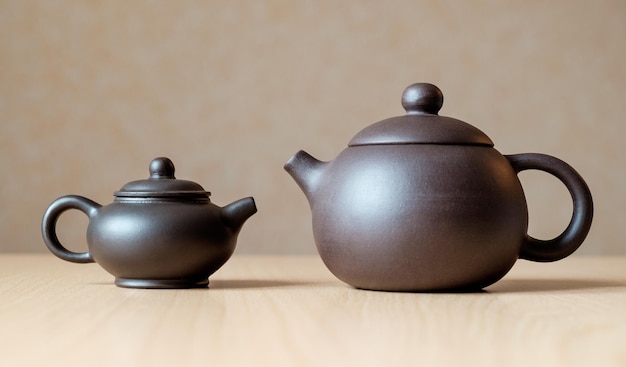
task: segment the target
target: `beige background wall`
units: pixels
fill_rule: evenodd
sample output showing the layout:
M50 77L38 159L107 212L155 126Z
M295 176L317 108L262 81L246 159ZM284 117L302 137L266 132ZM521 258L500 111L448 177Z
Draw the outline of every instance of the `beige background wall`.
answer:
M46 251L39 232L41 215L52 200L64 194L81 194L106 205L113 200L112 193L129 180L147 178L149 160L164 154L177 165L177 177L197 181L213 194L213 201L220 206L252 194L260 212L249 220L240 237L237 253L314 253L309 209L303 196L281 165L300 148L325 161L334 158L357 131L373 122L403 113L399 98L404 87L416 81L429 81L441 87L446 98L441 114L456 117L478 126L492 138L502 153L540 152L555 155L569 162L585 177L595 196L596 212L594 226L580 254L626 254L626 171L624 166L626 129L626 2L621 0L575 1L285 1L0 1L0 251ZM544 174L523 173L522 180L529 199L531 235L553 237L566 225L572 207L566 190L554 179ZM61 217L59 236L72 249L83 249L87 218L77 212Z

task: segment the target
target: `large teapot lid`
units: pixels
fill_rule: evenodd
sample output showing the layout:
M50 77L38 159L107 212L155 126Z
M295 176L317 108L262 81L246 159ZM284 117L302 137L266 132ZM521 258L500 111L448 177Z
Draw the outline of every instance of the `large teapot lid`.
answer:
M152 160L149 167L150 175L149 179L133 181L126 184L118 191L113 194L117 197L166 198L209 198L210 192L205 191L201 185L191 181L176 179L174 175L175 167L171 160L165 157L160 157Z
M426 83L417 83L411 85L404 90L402 97L402 105L406 111L406 115L389 118L376 123L365 128L355 135L348 145L350 146L400 144L432 144L493 146L491 139L480 130L469 124L453 118L437 115L443 103L443 95L440 89L434 85Z

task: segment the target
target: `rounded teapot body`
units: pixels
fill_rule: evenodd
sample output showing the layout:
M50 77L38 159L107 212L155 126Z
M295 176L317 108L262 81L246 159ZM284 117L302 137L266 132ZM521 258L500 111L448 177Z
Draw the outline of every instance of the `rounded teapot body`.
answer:
M303 191L311 206L314 238L321 257L331 272L341 280L358 288L392 291L421 291L476 290L494 283L506 274L518 258L542 262L557 261L570 255L580 246L589 232L593 215L593 203L590 191L582 177L567 163L553 156L535 153L526 153L503 156L495 149L493 141L476 127L457 119L437 115L443 103L443 93L430 83L414 83L404 90L401 102L407 114L379 121L362 129L350 141L347 148L332 162L321 162L302 150L297 153L283 166ZM570 192L573 204L572 217L564 231L554 239L540 240L527 235L528 209L517 173L525 170L541 170L558 178Z
M456 289L480 289L498 280L507 273L517 259L526 235L528 217L526 201L517 175L507 159L492 147L408 144L404 145L378 145L349 147L326 166L311 203L314 237L320 255L331 272L341 280L358 288L378 290L414 291Z
M147 281L179 279L204 281L230 258L235 248L237 235L224 225L220 219L220 208L209 202L175 202L151 199L149 203L142 203L140 199L117 199L112 203L99 209L96 215L92 216L87 231L87 240L90 253L94 260L106 270L115 276L118 284L124 281L142 279Z
M175 179L174 174L174 165L167 157L158 157L150 163L150 179L131 181L114 194L116 198L113 203L103 206L85 197L73 195L61 196L49 206L42 219L42 234L45 244L52 253L63 260L79 263L96 262L117 278L115 282L118 286L140 288L181 288L204 287L208 285L208 278L228 260L234 251L238 235L245 221L257 211L254 199L250 196L221 207L216 206L209 200L210 194L195 182ZM59 216L69 209L78 209L90 217L87 232L88 251L79 253L66 249L56 236L56 226Z

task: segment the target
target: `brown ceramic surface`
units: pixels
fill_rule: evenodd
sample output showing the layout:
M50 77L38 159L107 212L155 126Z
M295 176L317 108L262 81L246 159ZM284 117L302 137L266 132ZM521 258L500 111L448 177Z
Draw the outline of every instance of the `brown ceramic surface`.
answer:
M87 198L72 195L59 198L50 205L43 218L42 229L44 241L52 253L64 260L80 263L96 262L116 277L117 286L145 288L179 288L202 287L208 285L208 277L223 265L230 257L235 249L237 237L244 222L257 211L252 197L242 199L221 208L211 203L207 192L197 183L175 179L173 163L167 158L156 158L150 165L150 179L130 182L115 193L116 198L113 203L103 206ZM56 223L60 215L68 209L78 209L89 216L87 232L88 252L78 253L67 250L59 241L56 235Z
M315 241L320 255L330 271L345 282L359 288L396 291L425 291L481 289L497 281L505 275L519 257L537 261L554 261L569 255L579 247L589 230L593 212L591 195L585 182L573 168L559 159L541 154L502 155L494 148L490 139L478 129L462 121L436 115L443 102L443 96L435 85L420 83L407 87L401 100L408 114L381 121L364 129L353 138L348 147L332 162L321 162L301 150L286 163L285 167L303 190L311 206ZM517 173L528 169L542 170L554 175L566 185L574 200L574 213L567 229L558 237L549 241L536 240L527 235L528 215L526 201Z

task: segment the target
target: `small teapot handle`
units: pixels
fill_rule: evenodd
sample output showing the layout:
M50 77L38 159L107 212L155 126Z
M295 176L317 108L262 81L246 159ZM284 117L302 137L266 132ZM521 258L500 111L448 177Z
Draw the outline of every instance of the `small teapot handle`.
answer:
M77 209L86 214L90 218L94 216L101 205L91 200L81 196L70 195L59 198L52 203L45 212L42 222L42 234L44 241L48 248L53 254L62 259L70 262L81 263L89 263L94 262L89 251L81 253L74 252L67 249L61 244L56 234L56 224L58 219L62 213L70 209Z
M593 200L589 189L583 178L569 165L560 159L544 154L527 153L506 156L516 173L530 169L537 169L551 174L558 178L568 189L573 201L573 214L568 226L560 235L550 240L540 240L527 235L519 256L523 259L542 262L548 262L562 259L570 255L580 246L590 230L593 214Z

